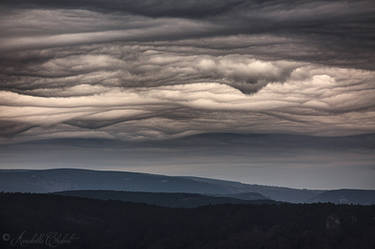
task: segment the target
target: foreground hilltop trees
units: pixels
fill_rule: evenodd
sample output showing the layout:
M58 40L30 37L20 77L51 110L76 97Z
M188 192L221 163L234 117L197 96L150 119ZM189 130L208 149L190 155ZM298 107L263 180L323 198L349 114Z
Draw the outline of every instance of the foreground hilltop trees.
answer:
M338 205L326 204L270 204L248 205L213 205L189 209L167 208L117 201L109 201L72 197L41 194L12 194L2 193L0 197L0 230L3 234L1 248L8 248L13 238L18 238L23 233L24 239L29 239L36 234L56 233L57 248L112 248L132 249L143 248L153 249L198 248L217 249L254 248L281 249L285 248L314 249L318 248L329 249L375 249L375 206ZM41 239L33 244L24 242L25 248L48 248Z

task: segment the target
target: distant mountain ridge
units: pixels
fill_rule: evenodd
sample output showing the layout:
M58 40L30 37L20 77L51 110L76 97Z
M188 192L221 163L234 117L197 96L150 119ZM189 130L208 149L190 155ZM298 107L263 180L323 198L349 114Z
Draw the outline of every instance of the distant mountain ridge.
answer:
M245 200L247 198L254 199L253 195L257 195L277 201L297 203L310 202L332 202L336 203L338 201L327 199L321 199L320 195L328 191L319 190L297 189L281 187L259 185L245 184L239 182L197 177L181 176L170 176L142 173L115 171L100 171L81 169L66 169L32 170L0 170L0 191L9 192L24 192L41 193L56 192L78 190L108 190L142 192L191 193L208 195L219 197L227 197ZM369 204L373 202L365 201L360 198L349 198L349 203Z
M253 192L258 193L270 199L278 201L297 202L304 202L312 198L322 191L308 190L302 190L287 188L245 184L237 182L196 177L174 176L170 176L141 173L114 171L98 171L82 169L66 169L32 170L10 170L0 171L0 191L11 192L24 192L43 193L76 190L111 190L126 191L149 192L190 193L194 193L210 195L223 195Z
M375 205L375 190L362 190L344 189L340 189L338 190L334 190L326 191L318 195L309 201L312 202L328 202L338 204L356 204L371 205Z
M203 182L207 183L224 185L230 187L235 187L241 189L237 194L242 194L248 191L261 194L268 198L278 201L283 201L297 203L301 202L305 202L309 200L319 194L324 192L324 190L295 189L291 188L283 187L262 185L252 184L245 184L233 181L227 181L215 179L196 177L182 177L185 178L192 179L199 182Z

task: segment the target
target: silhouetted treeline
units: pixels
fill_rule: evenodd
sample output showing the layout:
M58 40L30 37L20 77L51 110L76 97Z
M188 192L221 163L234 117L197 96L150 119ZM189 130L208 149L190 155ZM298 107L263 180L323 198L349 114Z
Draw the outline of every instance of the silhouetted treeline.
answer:
M102 249L136 249L140 248L149 249L175 249L180 248L233 249L237 248L250 249L282 249L286 248L311 249L375 249L375 206L338 205L328 204L303 204L215 205L189 209L167 208L117 201L109 201L63 196L40 194L13 194L1 193L0 198L0 231L2 236L0 248L13 248L11 242L24 231L24 237L30 237L35 233L43 234L55 232L61 235L70 235L74 233L74 238L66 243L57 244L57 248ZM34 244L24 242L23 248L48 248L49 244L44 244L42 239Z
M163 207L186 208L192 208L201 206L223 204L266 204L276 203L275 201L264 199L259 199L247 200L228 197L226 195L220 196L212 196L200 194L188 193L166 193L144 192L115 191L109 190L77 190L75 191L68 191L56 192L52 194L59 195L77 197L81 197L93 199L110 200L118 200L126 202L141 203ZM250 193L244 193L243 196L249 198L262 198L261 195Z

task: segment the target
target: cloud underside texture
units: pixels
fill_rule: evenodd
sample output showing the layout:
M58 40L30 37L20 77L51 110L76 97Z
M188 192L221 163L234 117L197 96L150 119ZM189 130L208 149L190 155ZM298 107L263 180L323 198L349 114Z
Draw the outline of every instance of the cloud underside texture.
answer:
M64 137L105 138L127 140L165 139L210 132L261 133L293 133L336 136L375 132L375 48L375 4L370 1L155 1L2 1L0 12L0 54L0 134L2 143Z

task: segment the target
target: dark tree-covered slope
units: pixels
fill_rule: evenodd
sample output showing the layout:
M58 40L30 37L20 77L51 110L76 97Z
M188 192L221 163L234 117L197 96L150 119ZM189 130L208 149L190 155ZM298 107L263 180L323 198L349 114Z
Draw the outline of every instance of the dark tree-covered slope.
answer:
M37 233L56 232L60 234L74 234L73 239L60 246L60 248L120 249L174 249L179 248L220 249L262 249L288 249L292 248L299 249L375 249L375 206L334 205L330 204L278 204L246 205L213 205L189 209L167 208L116 201L107 201L54 195L38 194L4 194L0 195L0 230L5 236L1 242L0 248L10 248L9 243L23 232L25 237L30 237ZM49 248L42 244L30 245L26 243L24 248Z
M222 196L211 196L199 194L185 193L165 193L143 192L114 191L106 190L78 190L76 191L69 191L55 192L54 194L89 198L105 200L118 200L128 202L141 203L166 207L171 207L190 208L207 205L222 204L249 204L272 203L272 200L267 200L260 195L253 194L255 195L247 194L243 198L249 197L247 200ZM256 199L249 199L252 197Z

